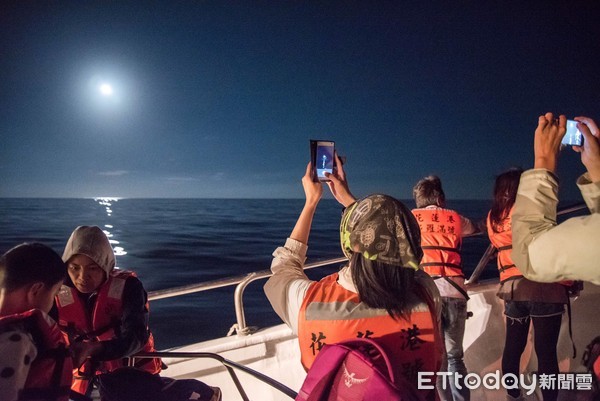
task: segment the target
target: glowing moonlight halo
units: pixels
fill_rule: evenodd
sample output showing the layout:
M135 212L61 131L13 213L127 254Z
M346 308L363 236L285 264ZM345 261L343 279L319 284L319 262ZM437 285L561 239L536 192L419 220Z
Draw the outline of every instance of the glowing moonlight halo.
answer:
M121 112L125 111L123 107L125 106L123 100L124 90L123 81L115 74L104 73L104 74L91 75L87 83L85 94L89 103L100 110L111 113Z
M102 83L99 87L99 89L102 95L107 96L109 96L113 94L113 89L111 85L107 83Z

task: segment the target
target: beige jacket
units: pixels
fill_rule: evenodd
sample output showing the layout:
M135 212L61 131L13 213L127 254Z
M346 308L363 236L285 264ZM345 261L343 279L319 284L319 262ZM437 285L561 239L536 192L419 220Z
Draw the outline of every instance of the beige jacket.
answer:
M546 169L533 169L522 173L512 220L513 236L512 258L519 269L528 279L541 282L554 282L562 280L584 280L600 285L600 182L592 183L586 173L576 182L590 211L590 215L571 218L557 225L556 217L558 185L558 179Z

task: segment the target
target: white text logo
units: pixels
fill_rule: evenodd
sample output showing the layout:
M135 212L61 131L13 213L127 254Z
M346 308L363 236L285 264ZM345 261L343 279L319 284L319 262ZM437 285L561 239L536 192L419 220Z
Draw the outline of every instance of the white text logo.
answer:
M525 389L527 395L531 395L539 385L539 389L592 390L592 377L591 373L585 374L563 373L565 374L533 374L526 376L523 374L517 375L509 373L501 376L500 371L496 371L487 374L482 377L475 373L469 373L465 375L455 372L418 372L418 389L429 390L435 387L436 376L442 377L442 390L448 387L451 379L457 389L462 389L463 384L466 388L473 390L482 387L492 390L507 389L517 389L521 388Z

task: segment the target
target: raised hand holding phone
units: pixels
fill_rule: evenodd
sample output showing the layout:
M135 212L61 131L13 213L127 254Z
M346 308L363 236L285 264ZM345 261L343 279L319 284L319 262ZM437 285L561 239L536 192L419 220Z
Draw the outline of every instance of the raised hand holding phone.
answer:
M343 165L336 151L335 155L336 171L332 173L326 173L326 175L329 180L327 184L332 194L337 201L345 207L346 207L355 202L356 198L350 192Z
M302 179L302 184L305 194L306 204L316 206L319 202L321 198L323 190L321 182L312 180L312 171L311 163L309 163L306 168L305 174Z
M562 138L564 137L566 130L566 117L562 114L556 119L553 114L549 112L544 115L539 116L538 121L538 125L535 131L534 138L534 168L544 168L554 173L556 169L557 157L560 150Z
M585 117L578 117L576 118L580 125L582 134L585 138L581 146L574 146L573 149L577 152L581 153L581 160L588 171L590 180L593 182L600 182L600 130L595 122L591 118Z
M321 182L313 180L313 171L312 163L308 163L306 169L305 173L302 179L302 185L306 196L305 204L290 235L290 238L307 245L313 218L318 204L321 198L323 190Z
M581 146L583 142L583 136L580 130L578 129L577 124L578 122L574 120L567 120L566 125L566 132L561 142L564 145L577 146Z

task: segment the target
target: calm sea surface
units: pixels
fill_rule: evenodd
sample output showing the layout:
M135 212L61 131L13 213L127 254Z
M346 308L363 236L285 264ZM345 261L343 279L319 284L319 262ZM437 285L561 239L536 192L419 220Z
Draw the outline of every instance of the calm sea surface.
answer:
M274 249L283 244L293 227L304 201L295 199L253 199L249 200L229 199L123 199L119 200L93 199L22 199L0 198L0 252L4 252L16 244L27 241L37 241L46 243L62 255L65 243L73 229L79 225L97 225L104 229L110 237L116 252L118 267L135 270L148 291L180 286L268 269ZM223 336L235 322L233 299L234 286L206 292L153 301L151 305L150 324L159 349L166 348ZM341 208L334 200L324 199L318 207L309 241L308 262L341 256L338 231ZM245 293L244 302L247 325L262 327L280 323L279 319L272 311L262 291L263 279L250 284ZM462 246L466 272L472 271L488 244L487 237L479 236L466 239ZM489 201L451 201L448 206L474 220L483 219L489 207ZM338 267L314 269L309 272L309 277L317 279ZM485 278L496 275L494 260L486 269ZM405 201L410 208L414 206L413 201Z

